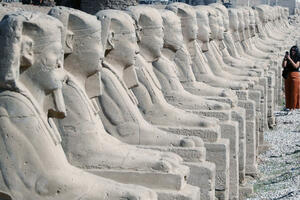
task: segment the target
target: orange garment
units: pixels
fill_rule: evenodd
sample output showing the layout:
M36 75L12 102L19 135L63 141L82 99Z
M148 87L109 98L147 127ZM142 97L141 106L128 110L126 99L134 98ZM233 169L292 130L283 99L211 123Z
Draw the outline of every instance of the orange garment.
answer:
M291 109L299 109L300 107L300 72L290 72L287 79L285 81L285 94L286 104L286 108Z

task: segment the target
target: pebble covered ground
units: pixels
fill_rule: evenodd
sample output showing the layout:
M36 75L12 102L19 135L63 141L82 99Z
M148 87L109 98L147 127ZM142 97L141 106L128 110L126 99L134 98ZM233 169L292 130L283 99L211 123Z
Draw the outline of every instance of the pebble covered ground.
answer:
M248 200L268 199L273 200L281 200L285 199L300 200L300 110L295 110L290 112L284 111L280 111L276 112L277 127L276 125L273 130L266 131L264 135L265 140L270 146L269 150L258 156L260 173L258 178L252 182L254 187L254 193Z

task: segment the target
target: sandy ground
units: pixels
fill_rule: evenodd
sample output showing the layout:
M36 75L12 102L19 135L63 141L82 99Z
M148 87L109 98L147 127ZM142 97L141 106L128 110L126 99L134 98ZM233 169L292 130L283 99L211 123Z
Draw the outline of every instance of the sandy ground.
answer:
M287 199L300 200L300 110L290 112L280 111L276 112L277 126L272 130L266 132L264 136L265 137L265 141L269 143L270 149L263 154L259 155L260 165L259 163L260 176L257 180L253 181L254 187L254 194L248 200L268 199L272 200Z
M21 3L3 3L4 5L14 7L21 8L27 11L36 11L44 13L48 13L48 11L53 7L44 6L40 6L28 5L24 5Z

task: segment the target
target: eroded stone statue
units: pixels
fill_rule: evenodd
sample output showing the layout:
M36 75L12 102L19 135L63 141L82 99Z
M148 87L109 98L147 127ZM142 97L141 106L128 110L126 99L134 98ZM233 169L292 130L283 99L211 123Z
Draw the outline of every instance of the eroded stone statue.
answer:
M162 92L162 87L154 72L154 69L152 63L158 60L161 56L161 51L163 47L163 30L161 17L152 13L152 8L139 6L129 8L131 14L135 20L140 30L138 31L139 39L138 45L139 43L140 52L137 56L136 64L138 77L140 83L138 87L132 89L139 102L139 107L145 118L150 122L156 125L182 127L214 127L212 123L209 122L208 118L198 116L177 108L167 103Z
M22 12L6 16L0 23L0 36L1 40L0 61L1 68L0 85L1 89L0 98L0 121L1 127L0 160L1 166L0 191L7 193L14 199L79 199L123 199L157 199L156 194L145 188L121 184L92 175L69 164L61 146L61 137L52 119L46 115L51 110L51 117L61 117L65 115L64 103L61 93L62 86L65 75L63 68L63 50L61 41L62 25L58 20L44 14ZM56 107L52 108L46 102L47 96L53 96Z
M165 145L190 147L195 146L194 143L198 146L202 143L199 138L190 138L168 133L161 130L152 125L145 120L137 107L138 101L130 89L138 85L137 75L134 67L136 56L139 50L135 31L134 22L130 16L123 11L111 10L104 10L106 11L101 11L96 14L103 24L109 24L106 28L109 35L107 42L106 40L106 52L103 64L104 66L102 71L103 93L99 98L99 102L101 107L101 116L105 129L112 135L127 143L133 144L154 145Z
M203 96L207 99L216 99L220 101L226 102L227 100L231 101L232 107L235 103L235 95L231 91L226 89L213 87L201 82L196 81L196 79L193 73L190 56L184 44L182 33L181 23L180 19L175 13L168 10L161 10L161 15L163 20L164 32L164 47L162 51L162 55L158 61L154 62L155 71L157 76L161 82L161 84L164 88L164 92L165 98L172 100L177 93L180 93L178 98L183 100L190 97L195 99L195 95ZM208 102L208 105L213 102ZM195 107L191 109L198 109ZM188 106L189 102L185 105ZM195 94L191 96L191 93Z

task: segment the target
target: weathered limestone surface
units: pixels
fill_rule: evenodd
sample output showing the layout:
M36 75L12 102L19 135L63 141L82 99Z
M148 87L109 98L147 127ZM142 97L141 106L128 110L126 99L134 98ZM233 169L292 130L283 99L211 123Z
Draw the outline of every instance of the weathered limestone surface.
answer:
M108 9L112 9L125 10L127 7L137 5L139 1L135 0L81 0L80 3L80 8L81 10L91 14L95 14L100 10Z
M254 8L246 7L226 9L223 5L213 2L208 6L192 6L182 3L174 3L164 6L134 6L136 1L97 1L97 7L94 1L81 1L81 6L94 15L66 7L53 7L48 14L31 11L40 9L6 4L0 4L0 184L0 199L25 199L57 200L82 198L90 200L152 199L167 200L181 199L188 200L230 200L243 199L254 191L247 176L257 177L257 155L268 147L263 138L264 131L275 126L274 110L280 103L282 96L281 60L285 51L299 39L295 27L288 22L289 10L278 6L258 5ZM297 14L290 19L299 23L299 12L295 10ZM208 1L192 1L201 4Z

